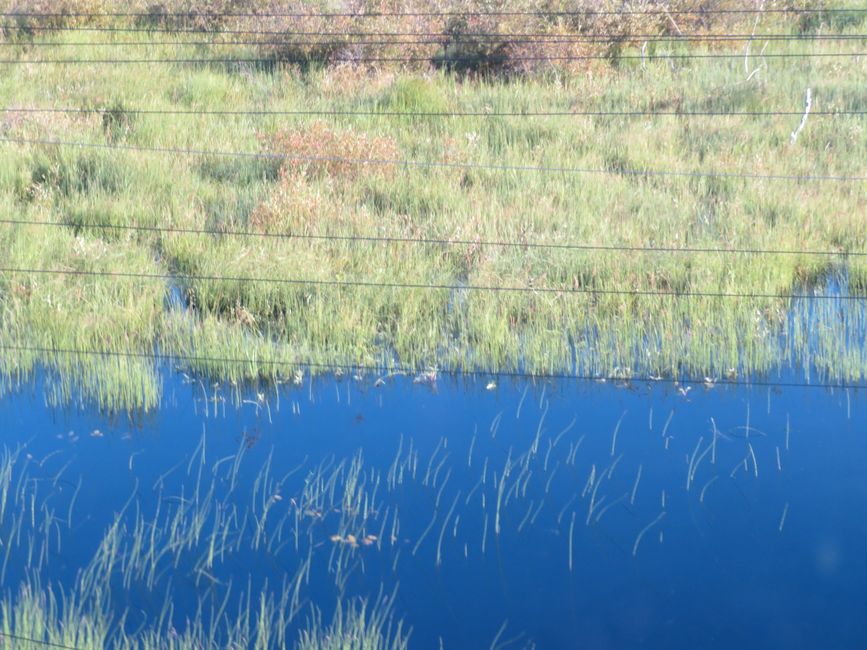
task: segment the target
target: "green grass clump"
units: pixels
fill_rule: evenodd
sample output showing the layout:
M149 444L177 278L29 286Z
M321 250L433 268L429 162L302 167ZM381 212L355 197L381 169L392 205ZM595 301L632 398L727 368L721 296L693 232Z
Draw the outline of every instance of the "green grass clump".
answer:
M404 650L409 647L409 634L404 634L401 623L395 624L392 619L390 599L382 598L372 605L364 601L345 604L339 602L330 625L323 625L320 613L315 609L307 629L302 631L297 650Z
M67 402L78 394L83 402L94 401L104 408L153 408L158 403L159 379L153 365L145 359L114 356L111 352L146 354L152 352L162 308L163 289L156 283L95 281L93 276L75 274L112 273L122 267L142 273L152 273L156 270L146 251L134 244L119 240L109 241L82 236L61 228L48 229L18 226L0 232L0 244L8 253L3 263L10 269L64 269L70 274L5 273L0 285L0 341L7 348L0 357L3 375L17 383L27 379L39 364L48 369L48 385L53 401ZM109 351L107 355L79 356L75 351Z
M448 112L449 106L442 90L438 84L432 84L428 78L408 76L398 78L383 94L378 103L379 110L396 112L417 113L441 113Z

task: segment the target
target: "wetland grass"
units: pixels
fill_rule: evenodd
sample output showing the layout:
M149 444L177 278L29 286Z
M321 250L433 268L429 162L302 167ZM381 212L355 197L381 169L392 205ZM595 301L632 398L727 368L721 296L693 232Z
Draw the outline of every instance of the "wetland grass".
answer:
M701 175L741 171L758 175L864 177L863 90L863 56L786 60L750 55L749 73L736 61L665 58L667 53L712 53L729 46L655 44L642 64L621 56L639 51L627 38L603 61L538 70L521 67L520 57L494 57L471 40L446 46L473 56L477 70L440 63L397 70L328 65L339 52L260 46L273 63L255 67L154 65L142 76L120 66L6 65L0 77L0 103L9 107L63 105L81 112L31 113L9 109L0 114L0 248L0 393L43 377L49 404L95 404L105 411L149 411L161 404L163 371L186 372L207 418L224 417L227 399L271 422L271 388L279 411L280 386L299 387L317 372L350 369L344 401L350 402L350 380L367 387L356 365L382 369L377 387L404 370L432 389L440 372L510 371L611 377L619 387L638 379L699 377L709 391L722 380L797 373L808 381L861 382L867 374L867 235L863 183ZM612 431L578 432L575 420L553 436L545 428L549 401L542 386L537 424L517 446L490 449L502 424L502 411L491 421L490 438L441 437L419 474L420 446L402 438L387 468L370 462L361 450L279 469L270 455L250 474L246 431L234 455L213 460L204 436L196 450L150 485L138 485L98 531L92 554L64 585L43 579L79 525L81 480L59 489L67 464L49 480L30 478L43 465L19 449L0 455L0 535L4 592L0 598L0 649L55 644L91 650L212 647L401 650L411 635L395 611L398 576L408 563L443 576L467 559L480 532L483 558L491 525L497 560L515 537L567 533L567 574L580 574L589 535L617 537L619 553L636 558L641 542L700 482L699 504L720 475L701 478L726 450L713 419L713 440L684 449L672 409L661 431L664 447L686 455L687 482L661 486L648 459L633 456L625 411ZM108 33L105 45L86 45L78 32L47 33L25 20L3 30L0 39L20 39L10 57L53 57L25 42L35 37L73 46L82 58L115 57L126 37ZM14 139L60 139L101 145L257 153L290 150L307 161L16 144ZM747 414L745 446L730 479L742 469L758 483L761 446ZM182 34L167 33L148 57L203 56ZM806 26L783 16L774 28L859 34L864 19ZM374 600L354 596L358 584L377 584L379 565L391 571ZM804 115L748 115L749 111L802 107L806 88L812 103ZM198 28L232 27L218 11L196 14ZM195 589L195 614L174 608L174 592ZM432 161L443 166L354 164L341 159ZM776 53L810 53L815 42L772 43ZM670 109L738 115L617 115ZM820 45L831 53L854 53L857 47L842 41ZM547 173L518 167L596 170L598 174ZM587 502L586 529L575 530L579 497ZM515 415L536 409L527 384ZM61 0L61 8L102 7L96 0ZM632 174L636 170L683 171L685 176ZM639 482L662 501L638 498ZM782 534L790 503L786 501L777 527ZM300 415L301 396L292 395L292 413ZM505 381L487 383L493 399ZM188 113L139 114L141 108ZM517 118L507 113L561 112ZM148 17L169 28L170 16ZM210 56L240 52L223 46Z
M368 546L379 538L365 532L368 511L375 510L375 489L365 484L376 472L366 472L360 456L310 470L304 490L290 501L309 523L302 533L306 548L287 554L276 545L291 526L290 517L267 517L274 504L285 504L278 496L295 471L279 478L272 475L270 458L239 493L235 488L244 447L233 457L214 464L207 459L203 437L199 447L190 454L187 470L159 480L154 487L156 498L153 513L146 512L138 482L130 497L107 526L90 560L76 572L72 584L52 584L41 579L61 550L61 536L72 529L72 513L81 483L66 499L56 486L68 463L53 477L55 489L46 491L41 480L31 477L31 465L42 466L49 458L36 462L23 449L3 451L0 461L0 539L4 554L4 592L0 600L0 645L5 648L55 644L91 650L109 647L193 649L207 646L265 648L307 647L404 648L409 636L392 612L394 594L371 601L339 601L327 625L319 609L312 609L307 627L300 631L297 618L304 608L299 590L307 583L318 530L334 510L341 512L338 526L350 540L354 529ZM268 576L255 598L250 584L234 589L225 568L242 556L261 554L267 544L267 557L281 557L287 562L281 586L271 590ZM197 615L176 631L170 593L189 579L198 589ZM151 611L139 626L129 626L122 604L133 593L147 593L157 600L164 595L162 611ZM21 583L11 591L7 567L26 566L27 572L13 571ZM338 564L333 577L337 585L346 579L340 572L355 569ZM178 495L164 494L170 482L181 490ZM69 513L66 520L56 517L57 508ZM297 639L287 636L289 629L299 629Z
M639 531L632 548L632 553L633 557L637 555L638 549L643 536L652 528L658 524L666 515L666 511L662 511L656 518Z
M783 531L789 508L789 504L787 501L784 506L778 526L778 530L781 534Z
M322 160L308 163L159 155L5 144L0 179L1 217L23 223L0 223L0 246L6 253L0 278L0 368L8 388L28 379L40 365L56 377L52 400L70 399L75 391L106 408L154 408L160 381L152 363L61 354L69 350L175 354L181 368L225 382L290 381L305 364L321 364L318 371L353 364L426 368L667 377L774 374L788 369L837 381L861 381L867 368L864 302L785 297L841 289L845 296L864 296L867 241L862 221L867 205L861 183L630 176L618 170L637 168L794 174L863 175L861 115L823 115L816 112L858 110L866 100L857 80L863 62L857 58L771 61L747 81L739 62L651 60L643 67L602 64L589 69L469 80L445 72L396 74L349 68L228 70L159 65L146 78L132 77L122 66L74 68L45 64L37 77L26 66L10 66L0 84L0 97L7 106L38 105L50 87L55 104L87 109L79 114L3 112L0 129L7 138L54 138L149 147L181 142L186 146L255 152L290 147ZM813 111L794 144L789 139L801 116L647 117L561 115L509 119L495 114L515 110L640 110L675 104L679 110L743 111L803 105L803 87L811 87ZM324 160L346 150L359 159L390 158L605 169L606 178L538 173L355 165ZM268 110L368 111L359 115L146 115L135 108L220 110L253 105ZM214 277L427 284L459 288L436 289L330 286L210 279ZM149 273L173 280L31 274L25 269ZM370 114L370 110L477 111L477 116L395 118ZM802 250L805 246L831 254L741 254L740 249ZM463 286L527 287L564 293L464 290ZM598 251L537 248L545 242L611 247ZM81 56L108 56L113 46L79 46ZM153 56L190 51L189 45L153 46ZM623 247L675 248L680 252L623 253ZM738 298L656 295L652 292L754 296ZM50 35L58 44L81 40L73 32ZM795 51L810 51L812 43L774 44ZM329 238L348 236L393 238L376 242ZM842 42L822 47L846 53L852 47ZM836 28L857 34L858 22ZM460 243L394 241L419 238Z
M297 646L298 650L404 650L409 647L410 632L404 632L402 623L393 621L392 604L393 597L381 597L372 604L363 601L346 604L338 603L336 612L330 624L324 625L320 614L316 612L312 615L308 627L301 634L300 640Z

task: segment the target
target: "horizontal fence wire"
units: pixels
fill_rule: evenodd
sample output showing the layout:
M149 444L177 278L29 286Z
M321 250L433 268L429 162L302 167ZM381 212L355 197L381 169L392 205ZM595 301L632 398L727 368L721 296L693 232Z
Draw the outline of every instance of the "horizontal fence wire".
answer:
M0 642L4 639L23 643L25 642L39 645L44 647L53 648L59 648L69 650L84 650L76 646L52 642L31 637L0 631Z
M513 117L649 117L802 117L806 109L794 110L745 111L699 110L554 110L542 111L530 110L418 111L289 109L285 110L251 109L220 110L216 109L140 109L123 107L120 111L124 114L134 115L173 116L232 116L236 117L301 116L346 117L406 117L410 118ZM0 112L11 113L30 113L105 114L118 112L114 107L59 107L8 106L0 108ZM809 117L860 116L867 115L867 110L851 110L847 109L815 110L811 108Z
M0 218L0 223L5 225L66 228L79 231L88 229L187 235L204 235L218 237L245 237L269 239L356 243L393 243L435 246L470 246L529 249L652 254L707 254L730 255L779 255L845 257L867 257L867 252L862 251L799 249L771 249L731 247L731 248L611 245L581 243L564 243L470 239L456 239L421 237L297 233L289 232L265 232L249 230L235 230L223 228L198 228L128 224L112 224L52 221L35 221L22 219Z
M803 7L773 8L764 7L720 9L709 8L689 9L640 9L600 10L592 9L567 11L533 10L439 11L308 12L274 11L239 12L195 11L180 12L176 11L87 12L83 11L57 12L17 11L0 12L2 17L47 19L66 18L127 18L160 19L176 17L193 19L202 18L222 18L243 17L252 18L275 17L310 18L335 18L340 17L361 19L383 17L569 17L620 16L634 15L645 16L693 15L700 17L714 15L747 15L780 14L795 16L802 14L815 14L826 15L867 13L867 7L851 7L820 8L805 6Z
M473 34L462 37L454 37L445 33L435 34L407 33L354 33L343 34L327 32L319 35L341 37L337 40L309 39L295 38L295 34L283 34L284 38L275 39L145 40L81 41L0 41L0 46L13 47L104 47L153 46L255 46L269 45L306 47L315 46L330 48L357 46L376 46L391 47L413 45L438 45L444 47L455 47L479 44L497 45L503 42L513 45L535 44L542 45L605 44L641 41L645 43L696 42L736 42L751 41L774 42L831 41L859 41L867 39L867 34L800 36L779 34L758 36L752 35L695 35L683 34L671 36L584 37L586 36L510 34L477 35ZM381 38L386 36L399 38Z
M463 292L524 293L546 295L607 295L631 297L663 297L675 299L701 298L753 300L822 300L848 302L852 301L867 302L867 296L813 293L746 293L715 291L685 291L642 289L610 289L579 285L571 287L545 287L448 283L385 282L365 280L210 275L178 272L151 273L116 271L101 271L78 269L54 269L0 266L0 273L30 275L51 275L108 279L118 279L202 282L241 284L271 284L275 285L344 288L365 288L385 290L421 290Z
M475 64L501 60L511 62L561 62L598 60L639 61L740 60L746 56L742 52L736 53L680 54L646 54L626 55L616 54L550 55L482 56L476 55L444 56L357 56L333 57L334 62L355 63L384 63ZM292 58L283 59L274 56L268 57L162 58L106 58L0 59L0 65L98 65L151 64L208 65L212 64L269 66L283 63L292 64ZM867 52L812 52L756 53L752 57L759 59L831 59L863 57Z
M96 356L113 358L208 364L254 364L262 366L315 369L333 372L337 370L355 372L383 373L388 376L402 375L410 376L425 372L432 368L414 367L385 363L376 365L372 364L314 362L298 360L265 359L181 354L163 351L141 352L36 346L0 344L0 350L45 355ZM856 390L867 388L864 384L848 382L822 382L816 383L766 380L758 379L741 380L725 378L683 378L611 374L535 373L513 370L443 369L436 371L454 377L493 377L509 379L550 380L568 380L590 382L619 382L623 383L644 382L663 384L703 385L707 387L816 388L831 390Z
M209 38L222 35L257 36L336 36L347 37L370 36L433 36L450 37L459 41L471 42L475 38L554 37L572 39L598 39L602 42L637 39L644 40L656 38L674 41L693 38L697 39L748 40L760 41L771 38L792 37L792 40L842 40L863 38L865 34L829 34L815 33L793 34L733 33L707 34L673 33L669 34L653 33L642 33L628 34L608 32L588 32L559 34L550 32L516 32L470 31L465 33L406 31L373 31L369 30L355 31L274 29L230 29L219 27L205 31L199 28L147 26L65 25L48 24L42 25L33 25L26 23L0 23L0 31L12 31L27 34L30 29L34 32L66 32L163 34L193 34Z
M709 178L726 178L731 179L804 182L809 181L860 182L867 181L867 176L843 175L799 175L723 172L709 172L641 169L612 169L493 164L462 162L430 161L405 159L359 159L336 156L300 156L282 152L265 151L261 152L241 152L220 150L143 146L11 137L0 136L0 143L39 146L67 147L83 149L95 149L158 154L183 155L202 157L232 157L236 158L281 160L302 163L337 163L362 166L380 166L412 168L482 170L505 172L538 172L542 173L606 175L632 177Z

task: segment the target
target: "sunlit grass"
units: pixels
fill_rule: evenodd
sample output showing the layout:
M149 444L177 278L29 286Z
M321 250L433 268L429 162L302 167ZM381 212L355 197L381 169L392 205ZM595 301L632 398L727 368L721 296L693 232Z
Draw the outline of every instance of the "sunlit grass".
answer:
M309 70L152 65L145 76L137 66L8 65L0 79L0 97L5 106L65 106L89 109L80 115L3 113L0 129L5 137L244 152L283 152L303 157L430 161L513 167L533 166L603 171L589 173L313 162L158 154L5 144L0 170L3 219L55 222L63 227L0 225L5 267L152 274L154 279L0 273L1 337L8 346L202 356L223 361L180 362L181 366L234 382L294 375L299 365L390 364L424 367L587 374L720 375L734 368L742 375L814 370L834 380L861 380L866 373L861 305L845 321L829 316L822 324L822 352L814 350L789 312L801 310L787 295L824 291L829 279L848 278L848 292L864 296L867 243L863 181L808 181L629 175L626 170L794 175L863 176L866 139L862 116L811 116L794 145L789 139L801 116L677 117L455 117L138 115L135 108L175 109L470 112L634 110L801 111L809 87L815 111L861 110L865 103L863 58L729 60L593 62L581 68L483 80L427 70L373 71L345 66ZM107 407L152 408L158 400L156 371L144 361L9 350L0 356L3 372L16 385L42 361L59 377L58 400L75 386ZM835 255L622 252L623 247L815 250ZM68 50L87 58L110 58L131 50L108 45L65 48L22 47L17 56L45 57ZM318 286L307 281L546 289L554 292ZM858 51L858 42L771 42L766 52ZM460 245L329 241L299 238L345 235L460 240ZM194 46L152 46L134 51L144 57L201 57L242 50L202 51ZM571 250L483 245L483 241L593 245L614 250ZM170 228L242 231L293 237L178 234ZM641 292L756 295L748 298L658 296ZM777 18L764 27L775 32L813 29ZM89 43L94 34L60 33L39 38ZM185 303L165 309L165 296L174 290ZM840 23L835 29L856 33L860 24ZM158 34L160 40L190 40L186 35ZM122 41L130 36L101 34L99 40ZM123 231L125 224L157 229Z

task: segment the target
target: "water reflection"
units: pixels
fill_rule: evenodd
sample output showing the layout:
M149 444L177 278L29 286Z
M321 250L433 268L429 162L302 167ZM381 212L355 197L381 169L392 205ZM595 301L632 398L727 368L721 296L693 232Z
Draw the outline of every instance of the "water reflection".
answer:
M163 408L135 422L86 410L44 409L38 387L0 400L3 444L18 455L7 459L9 494L2 517L5 591L39 575L40 584L108 590L110 607L131 630L164 624L181 633L191 619L223 635L215 621L265 593L274 598L272 622L291 644L317 605L327 621L340 600L390 598L391 614L412 629L410 647L624 647L855 647L861 640L857 623L867 601L865 456L864 391L802 388L731 388L708 381L691 389L660 383L458 381L442 375L423 383L406 377L321 379L243 395L238 408L227 391L165 372Z

